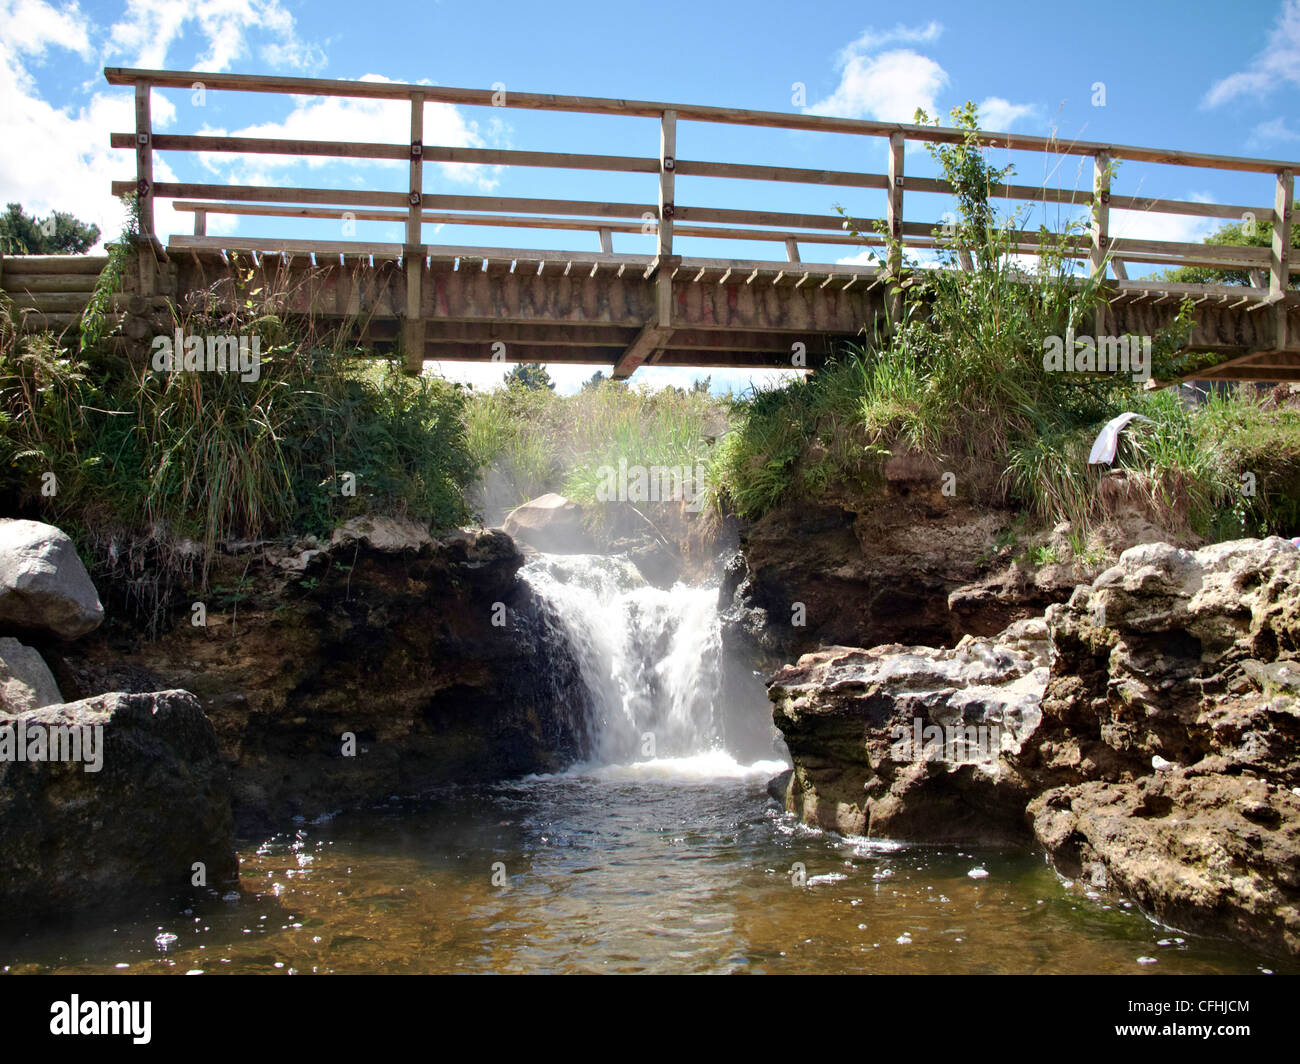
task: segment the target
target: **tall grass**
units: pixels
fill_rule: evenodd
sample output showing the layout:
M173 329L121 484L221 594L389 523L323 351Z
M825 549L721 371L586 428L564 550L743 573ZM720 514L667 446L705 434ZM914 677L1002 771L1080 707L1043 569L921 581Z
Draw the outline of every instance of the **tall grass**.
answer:
M988 205L988 193L1010 173L986 165L976 138L976 113L969 105L952 116L968 132L965 144L934 149L945 175L957 190L962 219L938 263L949 269L924 269L886 237L880 269L901 310L889 328L802 381L749 394L732 412L734 429L719 448L715 476L725 502L747 519L807 499L832 499L865 505L878 494L882 462L898 451L919 452L959 475L965 496L1016 505L1046 527L1067 519L1081 532L1127 507L1137 507L1169 531L1205 535L1294 526L1300 474L1300 413L1259 403L1243 389L1190 409L1173 389L1151 392L1125 374L1051 372L1043 366L1045 339L1090 333L1101 298L1100 277L1080 272L1070 251L1077 226L1057 235L1039 230L1040 256L1027 268L1018 252L1022 217L999 218ZM1191 311L1185 303L1174 322L1152 337L1152 375L1173 380L1191 366L1193 357L1176 354L1187 338ZM1087 464L1089 447L1103 423L1124 410L1149 418L1125 429L1114 470ZM1253 467L1261 487L1254 496L1243 493L1241 479ZM976 262L971 271L952 268L963 251ZM896 275L888 267L894 255L903 261Z
M237 373L157 371L148 361L103 358L62 348L52 335L23 335L9 319L0 320L0 478L6 515L41 516L97 542L142 544L161 566L188 570L196 559L204 579L214 553L231 540L325 532L340 520L360 512L403 513L445 528L469 519L466 493L476 473L465 434L465 390L436 378L406 379L397 367L357 358L354 349L321 345L321 338L287 325L245 272L224 281L233 291L202 293L175 310L176 324L187 335L249 335L261 345L258 379L243 381Z

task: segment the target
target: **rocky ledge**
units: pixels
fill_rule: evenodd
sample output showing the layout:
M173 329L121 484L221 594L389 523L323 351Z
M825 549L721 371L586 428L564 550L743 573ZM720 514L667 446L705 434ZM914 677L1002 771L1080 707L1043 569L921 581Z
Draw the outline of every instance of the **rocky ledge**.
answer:
M437 538L411 521L367 517L348 522L325 543L310 539L291 544L245 544L223 558L207 593L194 592L160 638L149 640L134 626L112 623L71 648L49 647L45 654L64 692L78 697L95 691L182 688L193 693L214 726L222 758L230 770L233 804L240 830L256 830L294 815L310 817L452 782L481 781L561 768L585 752L585 687L557 616L517 578L524 558L509 537L498 531L464 531Z
M805 656L775 676L769 688L775 719L790 747L796 768L783 789L787 808L824 827L924 841L995 841L1032 834L1063 874L1129 895L1155 917L1178 928L1228 936L1277 952L1300 954L1300 552L1282 539L1225 542L1193 552L1158 543L1131 548L1114 565L1034 624L1016 624L995 638L965 639L953 649L888 646L865 650L834 648ZM961 740L938 746L923 738L999 724L997 743Z

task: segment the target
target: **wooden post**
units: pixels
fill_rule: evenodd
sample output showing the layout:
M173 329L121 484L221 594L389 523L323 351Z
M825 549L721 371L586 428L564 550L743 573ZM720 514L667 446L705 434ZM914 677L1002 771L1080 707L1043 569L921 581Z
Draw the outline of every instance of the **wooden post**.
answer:
M601 251L606 254L613 254L612 241L612 233L610 229L602 227L599 231L599 236Z
M206 222L207 212L202 210L196 210L194 218L194 236L206 236Z
M1092 221L1090 263L1093 274L1104 273L1106 266L1106 256L1109 245L1108 225L1109 221L1110 179L1110 159L1107 152L1099 152L1094 158L1094 193L1092 209Z
M1116 258L1112 258L1111 263L1111 267L1117 280L1126 281L1128 280L1126 267L1123 261Z
M788 260L793 263L797 263L801 261L798 246L797 240L793 239L789 239L785 241Z
M151 113L151 85L143 80L135 82L136 145L137 177L136 189L139 224L139 235L137 254L141 296L152 296L154 292L155 259L152 246L155 239Z
M665 110L662 115L661 131L659 191L659 225L657 254L660 259L666 259L672 256L676 141L676 110Z
M887 225L892 241L888 256L888 270L891 276L891 288L898 283L902 265L902 231L903 217L905 136L900 130L890 134L890 149L888 175ZM891 290L887 299L887 312L891 326L901 318L901 296Z
M1294 219L1294 172L1283 168L1277 175L1269 278L1270 299L1275 301L1276 345L1277 349L1286 349L1289 340L1287 314L1288 309L1285 298L1289 285L1291 251L1290 247L1291 231Z
M422 371L425 349L425 325L422 315L422 297L425 256L422 241L422 180L424 95L417 92L411 95L409 190L403 259L406 277L406 317L403 324L403 341L404 369L407 374L418 376Z

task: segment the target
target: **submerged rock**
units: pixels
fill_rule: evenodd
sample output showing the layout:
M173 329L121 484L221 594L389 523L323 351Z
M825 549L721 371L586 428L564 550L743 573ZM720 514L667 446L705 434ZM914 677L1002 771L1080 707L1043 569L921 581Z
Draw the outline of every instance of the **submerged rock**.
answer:
M0 908L0 912L23 916L91 909L110 910L190 892L199 873L207 888L216 889L235 882L237 870L227 772L219 757L215 733L193 694L175 690L144 694L109 693L77 702L53 705L19 715L0 714ZM61 735L63 760L13 760L18 736L28 739L23 757L55 755L53 735Z
M1041 621L1017 624L999 640L968 637L953 649L886 645L867 650L837 647L809 654L775 674L769 688L776 722L795 762L785 804L807 823L850 834L946 841L1000 841L1026 835L1020 814L1029 795L1023 780L1002 758L1002 752L1018 750L1039 723L1039 702L1048 679L1046 630Z
M30 520L0 519L0 631L41 635L71 640L91 632L103 622L104 612L95 588L69 537L54 526Z

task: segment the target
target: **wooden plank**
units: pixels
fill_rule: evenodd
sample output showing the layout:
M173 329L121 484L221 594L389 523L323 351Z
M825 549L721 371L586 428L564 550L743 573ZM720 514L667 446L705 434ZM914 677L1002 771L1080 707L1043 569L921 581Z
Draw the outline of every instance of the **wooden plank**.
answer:
M1117 280L1123 281L1128 280L1126 267L1123 260L1114 257L1111 261L1111 267Z
M1090 266L1094 275L1104 276L1107 256L1109 252L1110 158L1106 152L1098 152L1094 158L1094 195L1092 208Z
M674 195L675 187L676 125L676 112L666 109L661 116L660 131L660 162L658 216L659 220L657 250L659 256L663 258L672 255L672 244L675 209Z
M613 379L627 379L666 339L671 333L671 329L649 324L643 328L634 341L615 362L612 373Z
M336 204L342 206L365 206L408 207L408 196L404 193L390 193L359 190L342 190L284 187L267 187L171 182L157 182L152 191L155 197L179 199L184 198L222 199L250 201L326 204ZM113 181L112 186L113 195L119 195L132 191L135 186L130 182Z
M150 85L147 81L136 81L135 86L135 107L136 191L139 214L139 234L146 239L155 233L153 202L154 198Z
M797 239L792 237L785 238L785 244L789 261L795 263L800 262L800 256Z
M4 255L4 268L7 275L55 274L98 275L108 263L108 257L103 255L82 255L67 254L63 255Z
M613 254L611 226L603 226L598 229L601 251L605 254Z
M5 291L16 292L92 292L98 280L98 274L66 274L42 273L23 274L13 271L7 271L2 278L2 286Z
M660 117L667 109L675 112L679 121L697 121L887 137L898 131L909 139L929 143L962 143L967 135L962 129L747 109L511 91L503 101L491 90L410 84L293 77L106 67L104 73L109 84L124 85L143 79L160 88L189 89L196 80L202 81L208 91L225 90L378 99L408 99L411 92L422 91L430 102L489 107L495 104L522 109L649 117ZM1023 134L981 131L981 142L989 147L1091 157L1104 150L1111 158L1251 172L1275 173L1280 169L1300 169L1296 161L1225 156L1168 149L1067 140Z
M410 142L408 146L409 168L409 203L406 224L406 246L417 246L421 244L423 182L422 181L424 98L422 93L411 93Z
M723 163L692 160L677 160L676 173L685 176L700 176L746 180L800 183L839 187L885 189L889 186L887 177L881 174L784 167L754 164Z
M1270 269L1269 292L1271 300L1282 300L1289 287L1294 199L1294 170L1280 169L1276 178L1273 234L1270 251ZM1286 305L1280 303L1276 311L1275 324L1276 343L1278 348L1286 348L1289 342L1289 329Z

